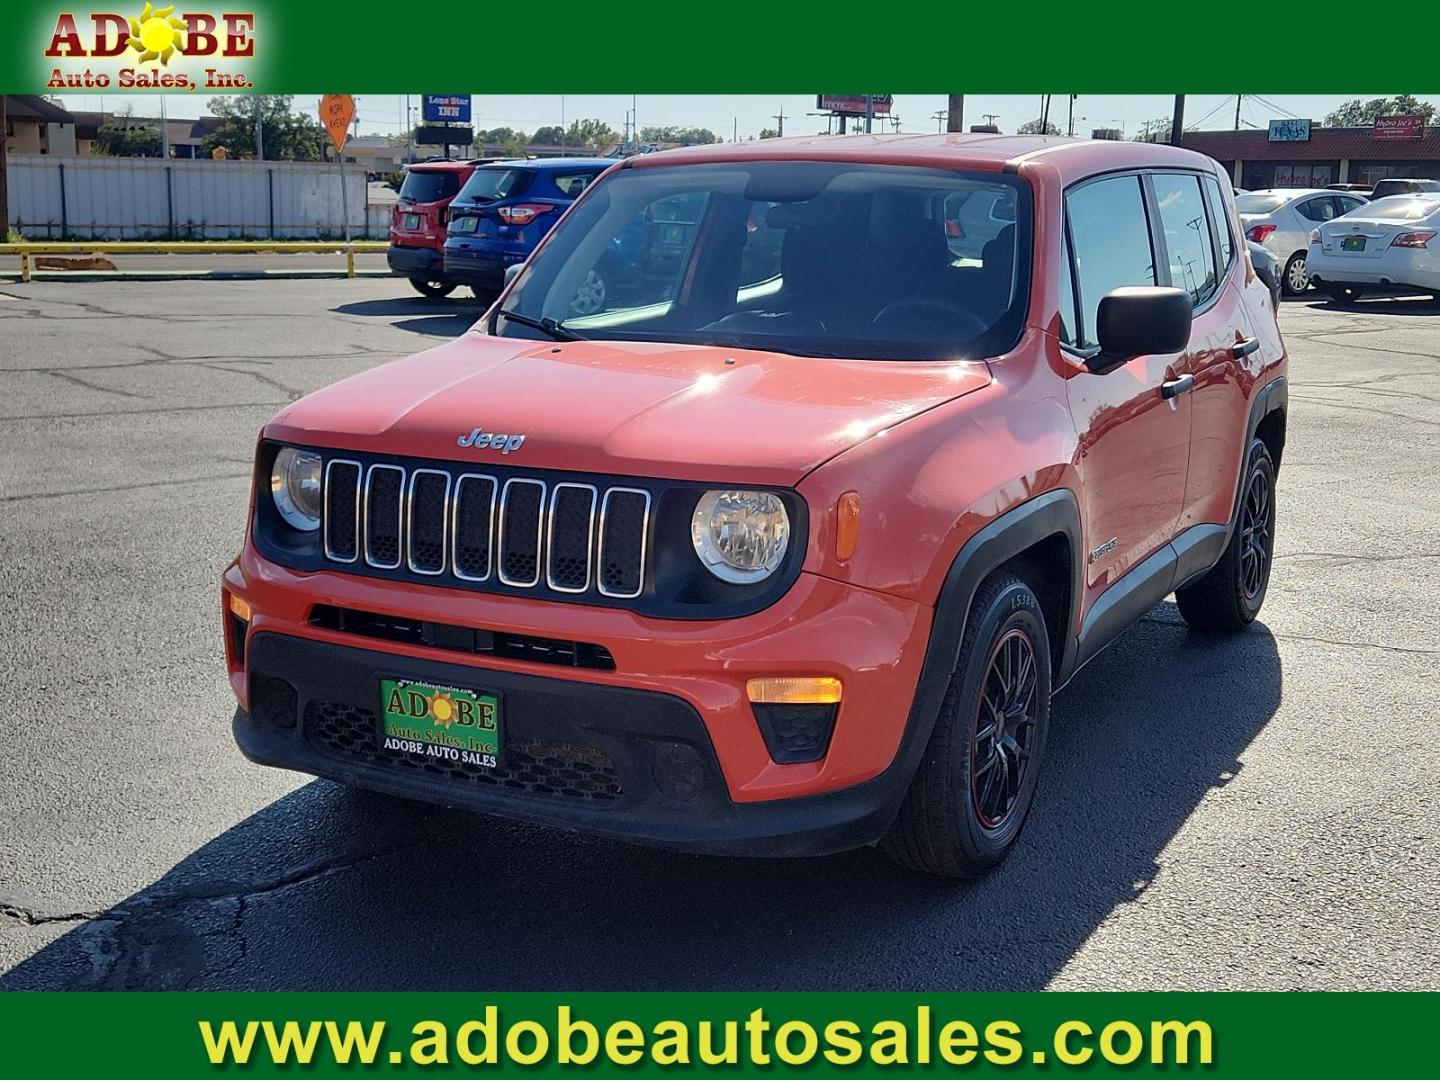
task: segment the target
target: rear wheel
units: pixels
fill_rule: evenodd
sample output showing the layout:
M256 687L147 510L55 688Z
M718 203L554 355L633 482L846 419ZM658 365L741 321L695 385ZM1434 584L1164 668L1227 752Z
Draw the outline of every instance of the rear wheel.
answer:
M1291 296L1297 296L1302 294L1308 289L1310 284L1305 252L1297 252L1287 261L1282 277L1282 287L1285 294Z
M457 287L456 283L440 278L410 278L410 282L415 289L424 296L430 298L439 298L449 295Z
M1048 726L1051 684L1049 641L1038 601L1026 583L1004 574L991 579L978 591L968 617L960 654L926 751L895 823L881 843L886 854L901 865L927 873L956 878L970 877L1000 862L1014 845L1032 805Z
M1272 562L1276 515L1274 466L1270 454L1262 441L1256 440L1251 444L1236 523L1229 542L1219 562L1209 572L1175 593L1180 613L1190 626L1200 629L1222 631L1242 630L1256 618L1265 598Z
M1338 304L1350 304L1359 300L1366 293L1364 287L1359 285L1338 283L1325 286L1331 302Z

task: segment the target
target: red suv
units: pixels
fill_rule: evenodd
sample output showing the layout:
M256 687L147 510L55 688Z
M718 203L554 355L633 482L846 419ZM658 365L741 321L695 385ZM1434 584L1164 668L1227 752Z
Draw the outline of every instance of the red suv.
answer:
M443 252L447 229L447 208L481 161L435 160L408 165L392 215L387 260L392 271L408 278L416 290L428 297L444 297L454 290L458 285L443 274Z
M1053 693L1154 604L1174 591L1183 618L1206 631L1243 631L1267 594L1286 418L1286 358L1269 292L1247 259L1226 178L1207 157L1162 145L979 135L770 140L651 154L611 171L576 202L482 321L456 341L359 375L284 408L260 433L248 541L223 580L227 654L240 748L254 760L418 798L689 850L781 855L830 852L876 842L906 866L960 877L996 863L1015 842L1037 791ZM608 288L602 309L575 316L570 301L588 273L604 266Z

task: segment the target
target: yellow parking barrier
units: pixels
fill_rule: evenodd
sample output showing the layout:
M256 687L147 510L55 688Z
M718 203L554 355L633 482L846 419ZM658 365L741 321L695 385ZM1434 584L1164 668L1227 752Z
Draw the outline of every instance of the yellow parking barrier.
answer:
M355 278L355 254L360 253L384 253L389 245L383 241L330 242L326 241L263 242L163 242L122 241L112 242L28 242L0 243L0 255L14 254L20 257L20 281L31 281L33 256L45 254L182 254L191 255L214 254L314 254L335 253L345 255L345 276Z

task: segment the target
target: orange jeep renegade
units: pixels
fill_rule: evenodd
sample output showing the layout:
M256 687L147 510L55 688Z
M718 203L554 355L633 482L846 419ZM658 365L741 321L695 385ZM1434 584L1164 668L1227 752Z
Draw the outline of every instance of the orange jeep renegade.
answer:
M997 863L1015 842L1036 794L1053 693L1151 606L1171 592L1192 626L1238 632L1254 619L1267 591L1287 402L1285 355L1269 293L1248 262L1227 179L1207 157L1168 146L1028 137L895 135L722 144L651 155L616 164L576 202L479 324L454 342L356 376L286 407L260 433L248 541L223 578L225 638L238 744L251 759L389 792L668 847L739 854L810 855L877 843L906 866L959 877ZM573 298L597 274L607 283L603 303L578 314Z

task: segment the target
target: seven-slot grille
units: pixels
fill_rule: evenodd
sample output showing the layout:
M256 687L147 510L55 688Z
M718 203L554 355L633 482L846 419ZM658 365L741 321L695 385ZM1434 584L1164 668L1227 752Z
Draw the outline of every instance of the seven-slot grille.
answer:
M554 592L577 595L594 592L609 598L635 598L643 591L651 497L647 490L623 486L604 487L569 481L549 483L533 476L501 478L483 473L457 473L429 467L406 468L390 463L369 464L335 457L324 468L323 550L327 561L453 579L462 583L494 582L510 588L529 589L542 585Z

